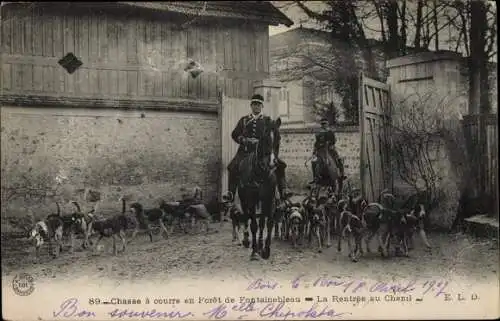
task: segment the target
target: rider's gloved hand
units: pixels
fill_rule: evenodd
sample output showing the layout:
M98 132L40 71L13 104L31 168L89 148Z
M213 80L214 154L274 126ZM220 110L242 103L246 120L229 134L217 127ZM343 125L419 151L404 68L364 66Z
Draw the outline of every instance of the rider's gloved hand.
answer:
M259 140L256 138L247 138L246 140L248 144L253 145L257 143L258 143Z

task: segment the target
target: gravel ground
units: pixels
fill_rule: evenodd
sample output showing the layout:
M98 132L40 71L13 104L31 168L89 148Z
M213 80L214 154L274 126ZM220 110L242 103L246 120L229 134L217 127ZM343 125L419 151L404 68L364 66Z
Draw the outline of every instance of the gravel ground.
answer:
M137 238L127 248L127 252L112 256L111 240L103 239L103 250L95 254L88 251L78 250L71 254L65 250L57 259L52 259L45 255L39 264L33 264L33 249L25 238L3 239L1 248L3 277L12 276L19 271L28 272L38 279L57 280L78 276L91 276L98 279L113 279L122 282L135 282L165 275L184 277L209 277L216 273L227 277L257 273L285 275L289 274L330 272L335 271L336 275L348 275L355 271L357 275L362 275L373 278L384 276L402 277L417 274L421 276L464 276L480 281L491 277L498 278L498 243L494 240L479 240L463 234L444 234L430 233L429 239L434 248L428 253L417 238L409 258L395 257L384 259L375 253L366 254L355 264L347 258L347 247L345 243L343 253L338 253L334 247L329 248L318 254L314 247L295 250L289 244L279 240L273 242L270 260L250 261L250 250L232 243L230 223L226 223L222 228L218 223L212 225L214 232L210 234L181 235L175 234L166 240L155 234L155 241L151 244L147 235L138 234ZM375 239L372 244L372 249L376 248Z

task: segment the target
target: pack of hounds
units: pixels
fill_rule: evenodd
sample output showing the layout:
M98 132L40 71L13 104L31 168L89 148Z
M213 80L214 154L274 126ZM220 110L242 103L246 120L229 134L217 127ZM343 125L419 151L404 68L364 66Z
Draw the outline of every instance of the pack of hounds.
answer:
M199 230L209 231L209 221L214 213L220 212L219 208L220 202L212 201L206 204L202 202L202 193L200 187L195 187L193 196L180 201L168 202L160 199L159 206L152 208L145 208L140 202L134 202L129 205L127 210L126 197L120 197L121 211L117 210L114 215L104 217L98 214L99 201L96 201L94 207L88 211L83 211L77 201L71 201L74 211L70 213L61 213L60 204L56 202L57 211L36 222L30 232L29 239L33 243L35 250L35 261L39 262L41 247L47 243L49 254L54 258L58 256L63 249L67 240L70 244L70 252L74 251L77 237L83 240L81 245L83 249L90 249L95 252L103 238L112 238L114 256L119 252L117 244L120 240L122 247L121 252L125 252L127 246L136 236L138 232L145 231L149 237L150 242L153 242L153 233L156 227L160 228L162 234L167 238L173 233L176 227L186 234ZM132 234L128 241L125 233L132 229Z
M275 211L274 237L289 242L296 248L312 243L312 239L316 240L319 253L326 247L330 247L335 237L337 241L337 251L342 252L342 240L347 241L350 259L356 263L364 252L362 242L365 239L366 251L371 253L370 242L376 237L379 251L383 257L389 256L390 248L393 243L396 255L408 256L413 246L414 233L418 233L427 249L431 248L426 235L424 224L426 217L425 205L417 202L395 209L396 196L384 190L376 202L369 203L359 195L359 189L348 193L337 195L328 190L327 196L314 197L310 195L299 201L293 201L294 196L291 192L282 200L277 200ZM60 204L56 202L57 212L49 215L35 224L30 233L29 238L34 244L36 258L38 262L41 246L48 242L49 254L53 257L57 257L63 249L64 241L70 239L70 253L74 251L77 237L82 239L82 248L95 251L103 238L112 238L114 256L118 253L117 244L120 239L122 247L121 252L125 252L127 246L140 231L145 231L153 243L153 229L157 226L167 239L177 228L186 234L198 230L210 231L209 224L215 216L221 215L220 223L229 218L232 225L232 239L239 245L250 246L242 241L241 233L248 233L249 218L244 216L230 194L223 195L221 203L216 198L208 203L202 203L201 189L196 187L193 197L174 202L159 201L159 206L152 208L145 208L138 202L131 203L127 210L126 197L120 197L121 210L111 216L103 217L98 214L98 201L90 211L83 211L77 201L71 201L75 210L71 213L61 213ZM132 229L132 234L128 241L125 233Z
M294 202L292 193L286 194L285 199L276 203L274 233L275 238L290 242L295 249L306 244L311 245L313 237L317 242L318 251L322 252L324 246L330 247L334 238L337 238L337 251L342 252L342 240L348 241L349 258L356 263L364 252L362 241L365 240L366 252L371 252L370 244L375 235L378 242L378 250L384 258L389 256L391 245L394 245L395 254L407 256L413 247L413 237L417 232L427 249L431 249L425 230L426 211L424 204L415 199L409 200L401 207L395 208L396 197L384 189L376 202L369 203L359 195L359 190L354 190L344 195L337 195L328 190L327 196L321 196L317 199L310 195L299 201ZM248 244L242 244L240 234L243 226L243 233L248 233L248 219L243 216L242 212L235 203L231 202L232 195L226 195L223 199L227 212L229 211L233 227L233 241L248 248Z

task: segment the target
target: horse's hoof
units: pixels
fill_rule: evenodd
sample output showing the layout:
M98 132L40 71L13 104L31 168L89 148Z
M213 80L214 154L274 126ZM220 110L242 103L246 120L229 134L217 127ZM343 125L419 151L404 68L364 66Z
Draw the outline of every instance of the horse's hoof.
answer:
M357 261L358 263L358 259L353 257L352 259L351 257L351 261L356 263Z
M242 243L245 248L249 248L250 246L250 242L248 240L244 240Z
M326 247L329 248L333 245L331 244L326 244Z
M259 259L256 253L254 251L251 255L250 259L251 261L255 261L259 260Z
M322 249L318 249L318 253L322 253Z
M270 255L270 248L268 247L266 247L261 250L261 257L264 259L269 259Z

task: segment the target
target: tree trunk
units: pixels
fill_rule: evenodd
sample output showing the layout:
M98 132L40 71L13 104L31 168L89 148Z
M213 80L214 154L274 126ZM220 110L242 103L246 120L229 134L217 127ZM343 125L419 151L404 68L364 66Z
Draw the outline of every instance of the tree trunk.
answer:
M433 22L435 33L435 50L438 51L439 49L439 32L438 25L437 6L437 0L433 0Z
M400 38L401 50L401 54L406 56L407 52L407 35L406 10L406 0L402 0L401 14L401 18L400 16L401 24L400 32L401 40Z
M423 1L423 0L418 0L417 5L417 13L415 30L414 47L419 50L421 43L422 21Z
M488 27L486 17L486 7L484 1L472 1L470 4L471 23L470 34L470 49L471 53L470 58L470 78L469 83L470 87L469 96L469 114L488 113L490 109L489 96L489 88L486 45L486 33Z
M388 41L387 46L389 57L392 58L399 56L400 48L400 43L398 27L398 3L395 1L387 1L384 6L385 11L386 15L386 19L388 28Z

